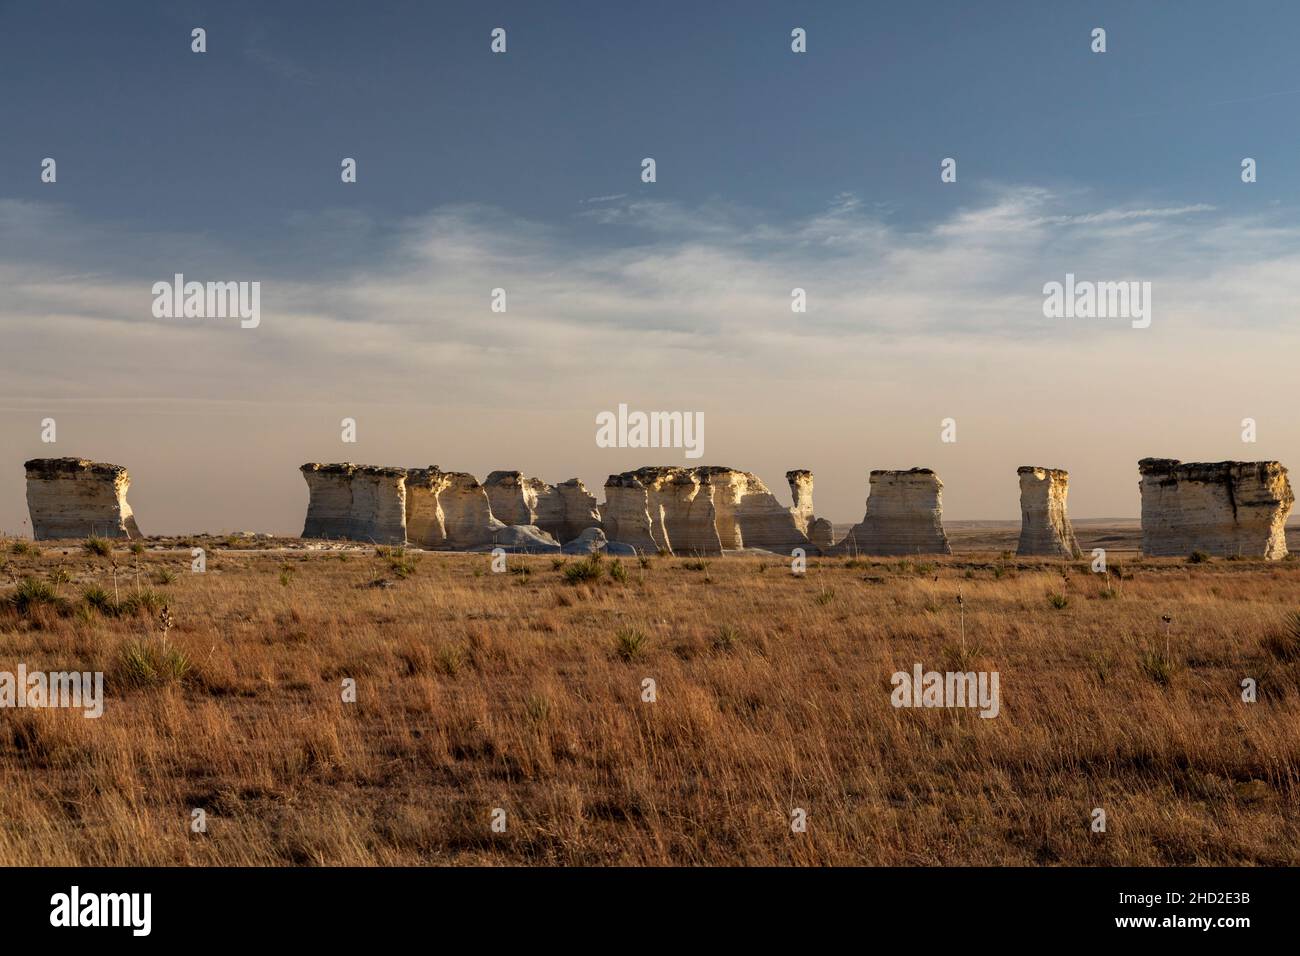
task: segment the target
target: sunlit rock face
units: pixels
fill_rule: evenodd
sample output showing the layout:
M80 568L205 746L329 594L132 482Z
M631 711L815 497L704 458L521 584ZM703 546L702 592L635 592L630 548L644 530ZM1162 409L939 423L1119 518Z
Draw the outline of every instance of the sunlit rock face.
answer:
M914 468L907 470L873 470L869 476L869 492L863 521L853 526L847 534L832 550L836 554L858 554L891 556L952 553L942 523L942 482L930 468Z
M655 540L656 527L662 535L662 520L657 511L653 521L651 516L647 488L633 472L609 476L604 487L606 501L602 509L603 528L608 540L621 542L640 551L654 553L667 547L661 540Z
M538 498L536 484L518 471L492 471L482 483L488 497L493 516L507 525L530 525L534 523Z
M1142 521L1142 553L1152 556L1184 556L1199 550L1212 555L1254 557L1279 560L1286 556L1285 523L1295 501L1286 469L1278 461L1197 463L1185 463L1172 459L1144 458L1139 463Z
M796 547L805 549L809 547L808 531L812 522L812 473L804 470L787 472L794 508L784 507L760 478L751 473L728 468L703 467L694 470L710 490L716 513L716 525L722 549L753 548L788 554Z
M126 498L130 480L126 467L76 458L31 459L25 463L27 499L33 535L36 540L96 537L117 538L141 538L131 507Z
M1031 555L1066 557L1077 557L1081 555L1067 513L1068 473L1064 470L1023 465L1018 470L1022 519L1018 550L1019 555Z
M780 504L757 475L721 466L651 466L609 477L605 487L606 501L602 514L604 530L610 541L624 542L644 550L664 550L682 554L716 554L729 549L756 548L788 554L794 547L809 547L808 530L812 523L812 474L803 470L788 474L796 507L787 508Z
M494 517L486 489L469 473L443 472L436 465L425 468L409 470L407 474L407 535L411 544L425 549L469 550L494 542L496 533L507 525Z
M793 505L791 513L796 530L807 536L815 519L813 501L813 491L814 481L812 472L805 469L799 469L786 472L787 482L790 488Z
M609 476L605 486L604 529L609 540L622 542L645 551L664 551L688 554L719 554L722 549L717 530L716 513L710 489L702 483L697 469L668 466L647 466L632 472Z
M406 470L399 468L338 463L332 464L309 463L300 467L309 489L309 504L302 537L364 541L387 545L406 544Z

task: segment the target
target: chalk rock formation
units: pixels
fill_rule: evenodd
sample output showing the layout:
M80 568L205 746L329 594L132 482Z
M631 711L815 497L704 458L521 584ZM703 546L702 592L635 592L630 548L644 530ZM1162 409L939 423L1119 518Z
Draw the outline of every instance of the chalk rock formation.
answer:
M559 540L568 541L578 536L588 528L601 525L601 516L595 496L590 493L579 479L572 478L555 486L545 495L539 495L539 512L537 524ZM553 512L547 512L547 502L552 500L559 501Z
M564 554L573 555L585 555L595 552L605 550L609 542L603 530L597 526L586 529L577 537L564 544L562 550Z
M795 508L788 509L782 506L761 480L751 473L725 468L700 468L701 478L712 488L719 539L723 549L757 548L787 554L795 547L807 548L809 544L807 532L812 520L812 474L806 471L794 471L787 473Z
M368 541L378 544L401 545L406 543L406 474L405 469L344 463L331 464L309 463L300 467L309 489L309 504L302 537Z
M33 535L36 540L89 537L140 538L141 534L126 496L130 482L127 469L121 466L75 458L35 459L26 462L27 496Z
M426 549L468 550L495 542L495 534L507 525L494 517L487 491L474 476L467 473L445 472L435 466L419 469L410 469L407 474L407 535L411 544Z
M1037 555L1079 557L1081 553L1067 515L1068 471L1030 466L1021 466L1017 471L1019 476L1022 525L1017 554L1022 555Z
M915 468L908 470L873 470L869 476L869 492L863 522L853 526L845 537L831 549L838 554L898 555L935 554L951 554L951 549L942 525L942 482L930 468Z
M1295 499L1289 483L1287 470L1278 461L1197 463L1183 463L1172 459L1144 458L1139 463L1142 516L1142 553L1151 556L1187 555L1196 550L1222 556L1236 555L1279 560L1287 555L1284 526Z
M578 478L572 478L553 487L540 479L526 477L519 471L493 471L483 483L491 504L492 514L507 525L534 524L560 541L571 540L588 527L598 526L601 520L595 497L588 492Z
M826 518L816 518L811 524L809 531L809 541L811 546L821 552L829 552L833 545L833 524Z
M646 484L651 514L657 509L662 519L662 533L666 548L677 553L694 554L720 554L722 549L717 528L716 510L710 489L704 486L698 469L670 468L641 470L648 473L642 480Z
M537 516L536 512L538 500L537 486L539 482L526 478L520 471L492 471L482 483L489 500L493 516L508 526L533 524Z
M663 537L661 512L657 505L653 516L651 515L648 491L635 471L609 476L605 485L606 500L602 510L604 531L609 539L620 541L642 551L655 552L668 547ZM656 532L661 536L656 539Z
M610 477L605 486L604 528L611 541L624 542L642 550L665 550L680 553L712 554L748 547L789 553L794 547L809 547L808 531L812 523L812 473L802 471L788 473L795 508L784 508L756 475L719 466L679 467L648 467Z
M797 530L805 536L809 534L814 519L813 496L813 475L811 471L804 469L788 471L785 475L791 491L793 506L790 512Z

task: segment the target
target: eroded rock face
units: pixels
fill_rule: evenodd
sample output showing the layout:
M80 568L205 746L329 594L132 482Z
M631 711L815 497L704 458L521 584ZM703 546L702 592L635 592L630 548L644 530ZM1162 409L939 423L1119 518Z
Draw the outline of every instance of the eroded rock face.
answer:
M411 469L407 474L407 535L411 544L428 549L468 550L494 542L496 533L507 525L494 517L487 491L472 474L445 472L435 466L421 469Z
M1183 556L1199 549L1213 555L1255 557L1279 560L1287 555L1284 525L1295 501L1286 470L1278 461L1197 463L1184 463L1172 459L1144 458L1139 463L1142 516L1142 553L1151 556Z
M388 545L406 544L406 470L399 468L342 463L332 464L309 463L300 467L309 488L309 504L302 537L365 541Z
M121 466L75 458L35 459L25 462L28 503L33 535L36 540L91 537L140 538L141 534L126 496L130 483L127 469Z
M828 553L833 546L833 524L826 518L816 518L811 524L809 531L809 543L820 552Z
M596 497L589 492L578 478L572 478L555 486L549 496L559 501L558 515L554 517L539 513L537 524L561 541L568 541L578 536L588 528L601 526L601 516ZM539 509L545 509L545 499L539 495Z
M604 532L609 540L622 542L638 550L654 553L662 548L666 548L666 544L655 539L654 529L658 527L662 535L662 518L657 509L653 521L651 516L647 488L633 472L609 476L605 485L606 500L602 511Z
M604 528L610 540L624 542L645 550L663 550L688 554L711 554L748 547L765 549L788 554L794 547L809 547L808 529L812 522L812 474L804 471L788 474L796 507L784 508L756 475L719 466L682 467L648 467L610 477L605 486Z
M755 474L725 468L696 469L703 473L703 479L713 490L719 536L724 549L757 548L787 554L796 547L807 549L809 545L807 532L812 521L812 474L806 471L787 472L794 508L785 508Z
M1079 557L1081 553L1067 515L1068 471L1031 466L1021 466L1017 471L1019 476L1022 523L1018 549L1018 555L1033 555Z
M533 524L537 516L536 512L538 501L537 482L526 478L520 471L492 471L483 483L494 516L508 526Z
M929 554L951 554L951 549L942 525L942 482L930 468L914 468L909 470L873 470L869 477L869 492L863 522L853 526L845 537L831 549L836 554L862 554L891 556Z
M791 512L796 528L807 537L815 519L813 503L813 473L805 469L787 471L786 478L790 488L793 505Z
M559 541L571 540L587 528L599 525L601 520L595 497L590 494L579 479L574 478L554 486L536 478L530 478L517 471L493 471L484 483L491 505L493 515L507 525L535 525Z
M662 533L666 548L680 554L719 554L722 550L717 530L716 511L711 492L703 483L696 469L666 468L659 475L651 474L641 479L646 486L652 515L657 505L662 519Z

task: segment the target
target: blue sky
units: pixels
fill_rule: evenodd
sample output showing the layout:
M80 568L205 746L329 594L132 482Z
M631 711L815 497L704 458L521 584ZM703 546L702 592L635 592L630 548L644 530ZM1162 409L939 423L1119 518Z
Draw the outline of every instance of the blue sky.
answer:
M984 180L1092 187L1104 198L1261 204L1294 198L1300 178L1284 175L1300 150L1300 124L1287 121L1300 103L1300 67L1293 55L1300 10L1286 2L1202 3L705 3L603 3L334 3L0 4L0 78L6 91L0 175L7 197L47 199L30 168L33 154L63 156L59 197L88 219L157 227L194 219L207 229L235 230L263 252L295 216L337 206L366 211L380 221L455 202L488 203L532 220L572 221L582 198L648 191L636 176L643 155L660 162L654 196L694 205L718 196L780 217L807 214L841 191L887 206L894 221L910 225L942 217ZM1234 170L1242 155L1258 157L1264 175L1245 195ZM935 189L937 161L957 157L960 182L947 191ZM360 183L341 194L336 156L359 159ZM208 54L189 52L188 29L201 22L209 32ZM791 55L788 34L794 24L809 31L809 54ZM508 29L509 53L488 52L488 32L497 25ZM1088 32L1099 24L1108 30L1108 53L1090 53Z
M1016 464L1070 467L1078 513L1136 514L1136 457L1288 457L1300 439L1285 353L1295 334L1300 81L1300 8L1288 3L401 3L0 3L0 330L5 334L2 437L25 453L46 454L29 419L57 409L72 453L127 463L147 502L147 472L204 489L201 503L156 497L152 510L177 530L239 524L243 514L178 460L239 453L265 482L260 526L293 531L304 494L294 468L306 459L440 465L479 472L506 467L599 485L608 473L649 463L642 453L595 449L592 416L621 403L707 413L711 462L755 469L774 487L787 467L817 471L819 511L839 521L859 518L867 468L931 465L944 474L949 515L1014 517ZM147 316L149 284L178 270L196 279L260 279L268 318L257 334L160 324ZM1155 281L1159 313L1148 333L1043 322L1040 286L1067 273ZM0 475L0 527L21 521L21 475ZM361 447L338 447L339 415L363 415ZM958 446L935 447L939 418L962 412ZM488 290L500 284L512 293L508 317L485 315ZM1236 422L1250 413L1263 420L1259 446L1241 446ZM790 316L789 288L809 288L809 315ZM359 183L340 184L339 160L358 159ZM939 161L957 158L958 183L939 183ZM58 159L58 184L38 181L44 156ZM808 30L808 54L790 53L790 29ZM191 27L207 29L208 53L190 53ZM507 54L489 52L490 29L507 29ZM658 183L639 182L643 156L657 159ZM1240 182L1242 157L1258 160L1259 182ZM1090 52L1090 31L1107 29L1107 53Z

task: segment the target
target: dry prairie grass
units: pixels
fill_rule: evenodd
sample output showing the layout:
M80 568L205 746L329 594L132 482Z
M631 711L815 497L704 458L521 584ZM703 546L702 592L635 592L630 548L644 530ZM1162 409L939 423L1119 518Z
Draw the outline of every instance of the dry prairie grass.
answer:
M1300 861L1300 664L1287 637L1287 616L1300 605L1300 563L1128 561L1124 580L1104 582L1085 567L967 555L928 563L815 558L802 578L777 558L624 561L625 580L571 578L549 557L511 557L511 573L491 574L487 555L212 552L206 574L189 573L189 553L117 552L117 596L107 558L49 550L6 554L7 596L26 579L50 583L55 599L0 605L0 669L106 671L106 714L96 721L66 710L8 710L0 713L0 865L671 864L1295 864ZM985 721L971 711L890 707L890 675L918 662L928 668L1000 671L1001 716ZM125 603L142 591L154 591L175 620L167 648L190 664L132 681L131 654L161 646L154 599ZM1239 683L1246 676L1259 680L1259 703L1242 703ZM191 809L207 810L207 834L190 833ZM1106 809L1107 833L1089 832L1092 808ZM791 833L792 808L807 810L807 833ZM495 807L507 810L506 833L489 829ZM357 680L357 702L341 702L343 679ZM641 702L644 677L657 681L657 702ZM95 608L82 592L104 591Z

